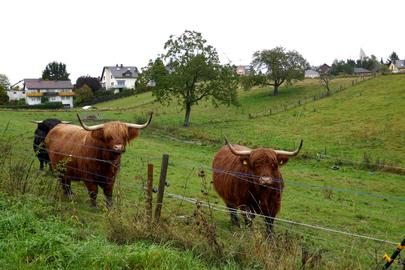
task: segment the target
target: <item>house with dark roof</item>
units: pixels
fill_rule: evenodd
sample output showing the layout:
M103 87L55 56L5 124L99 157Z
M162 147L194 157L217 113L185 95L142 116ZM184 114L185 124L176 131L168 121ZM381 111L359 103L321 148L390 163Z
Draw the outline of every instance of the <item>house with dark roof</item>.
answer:
M395 60L391 62L389 66L389 70L393 73L405 73L405 60Z
M41 104L44 99L50 102L60 102L67 108L73 108L73 98L75 94L72 90L73 86L70 80L60 81L56 81L37 79L24 79L24 85L22 90L20 90L25 100L28 105L36 105Z
M328 73L330 71L331 67L325 63L326 64L321 65L318 69L318 72L321 73Z
M116 66L107 66L103 67L101 78L101 85L107 90L113 89L118 90L126 88L131 89L135 89L135 83L138 77L139 73L137 67L133 66L125 66L116 64Z

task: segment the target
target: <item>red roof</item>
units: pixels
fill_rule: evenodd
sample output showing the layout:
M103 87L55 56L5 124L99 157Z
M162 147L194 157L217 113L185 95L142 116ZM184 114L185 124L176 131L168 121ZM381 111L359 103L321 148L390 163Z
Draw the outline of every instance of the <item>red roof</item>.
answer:
M70 80L60 81L54 81L38 79L24 79L24 84L27 89L73 89L73 85L72 85Z

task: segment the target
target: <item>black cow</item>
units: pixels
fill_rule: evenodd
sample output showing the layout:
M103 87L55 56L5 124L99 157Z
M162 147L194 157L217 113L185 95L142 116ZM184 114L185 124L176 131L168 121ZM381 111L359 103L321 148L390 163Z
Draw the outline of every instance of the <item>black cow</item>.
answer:
M35 131L33 146L34 151L40 163L40 169L43 170L45 164L49 164L49 162L50 162L48 153L44 146L45 137L46 137L50 130L54 128L57 125L61 123L67 124L71 122L61 121L57 119L45 119L47 120L39 121L32 121L32 122L37 124L38 125L36 130Z

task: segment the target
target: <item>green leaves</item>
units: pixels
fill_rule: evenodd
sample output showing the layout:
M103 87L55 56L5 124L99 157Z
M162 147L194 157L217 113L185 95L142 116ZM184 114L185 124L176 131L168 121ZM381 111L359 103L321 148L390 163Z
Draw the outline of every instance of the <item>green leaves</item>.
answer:
M215 105L223 104L228 105L233 104L237 104L236 95L236 91L238 84L238 78L233 68L229 65L223 66L220 64L218 54L214 47L206 44L206 41L199 32L187 30L180 36L176 37L172 35L168 41L164 45L165 52L155 60L150 62L148 66L144 69L140 79L141 83L153 82L157 85L153 89L153 94L158 102L165 104L169 104L174 101L183 106L186 111L185 121L184 125L188 127L191 108L201 100L210 98Z
M307 63L303 56L296 51L287 51L282 47L273 48L275 49L258 51L253 54L253 59L252 63L259 72L257 75L244 85L249 88L249 84L265 86L268 85L274 86L274 93L276 96L278 87L285 82L290 83L293 79L302 80L304 77L305 70Z
M45 80L69 80L69 73L67 73L66 69L66 65L62 63L54 62L52 62L48 64L42 74L42 79Z

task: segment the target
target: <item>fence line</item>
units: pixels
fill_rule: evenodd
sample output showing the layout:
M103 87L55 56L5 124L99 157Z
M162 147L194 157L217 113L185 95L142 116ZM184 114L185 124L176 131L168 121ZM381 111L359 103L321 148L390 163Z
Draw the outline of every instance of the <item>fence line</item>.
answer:
M331 186L323 186L301 182L295 180L287 179L281 179L273 178L273 182L284 182L296 186L312 189L326 190L330 190L342 193L350 193L355 195L372 197L375 198L405 202L405 198L393 196L376 194L363 191L351 190L350 189L338 188ZM240 181L243 181L257 185L273 190L282 191L282 189L274 187L254 181L255 180L259 180L261 176L250 174L243 173L236 171L228 171L212 168L207 166L203 164L197 164L197 166L204 168L213 172L220 173L233 176ZM68 157L72 157L80 159L90 160L103 162L111 165L116 168L120 167L118 164L114 164L111 160L95 158L84 156L74 155L58 151L53 151L40 147L40 149L47 150L47 152L59 154ZM93 175L102 177L107 179L108 177L103 176L91 171L88 171L77 169L74 167L66 165L67 167L91 174ZM180 163L176 162L176 166ZM155 160L160 159L156 157ZM73 142L72 145L76 145ZM26 151L20 151L24 153Z
M288 104L277 105L277 106L268 110L255 113L249 113L248 116L249 119L253 119L261 117L265 117L268 116L287 111L308 103L328 97L344 90L348 88L346 87L342 87L342 85L339 85L339 88L322 93L318 95L309 96L305 96L303 99L299 99L292 103ZM371 76L366 79L364 78L360 81L359 82L372 79L373 78L375 78L375 76ZM356 78L356 82L355 84L353 79L352 84L352 86L358 83Z
M335 233L348 236L355 237L378 242L383 243L396 245L398 243L391 241L377 238L358 234L342 231L325 227L298 222L286 219L279 218L267 216L262 214L254 213L244 211L240 211L243 213L271 219L277 221L286 223L294 225L297 225L313 229L321 230L326 232ZM193 198L185 197L180 195L166 192L169 195L176 199L183 200L190 203L195 204L197 203L203 206L208 207L214 210L224 212L233 211L237 211L238 209L226 207L226 206L215 207L207 203L197 199Z

